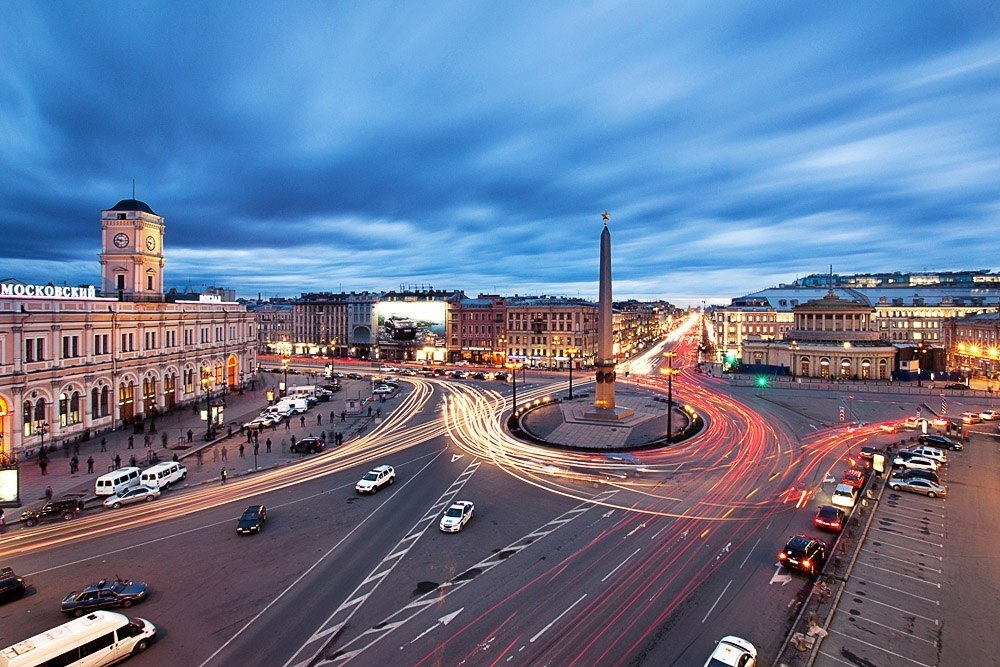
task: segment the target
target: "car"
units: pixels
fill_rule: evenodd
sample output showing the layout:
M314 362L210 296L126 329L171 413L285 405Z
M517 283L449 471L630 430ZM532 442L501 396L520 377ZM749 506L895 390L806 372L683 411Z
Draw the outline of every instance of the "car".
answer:
M387 395L392 393L396 390L394 388L388 385L383 384L375 387L372 391L373 394L378 395Z
M984 421L992 421L1000 418L1000 414L996 411L988 409L981 412L979 414L980 419Z
M343 372L337 371L333 371L329 374L331 378L335 378L342 379L346 377L346 376Z
M293 444L289 448L291 452L309 454L321 452L325 447L325 443L317 437L307 437L298 440Z
M503 371L499 371L494 374L494 379L500 381L506 382L508 379L508 373Z
M779 563L784 567L806 573L817 577L824 564L827 556L827 546L823 541L811 536L798 535L790 537L784 548L778 555Z
M246 535L259 533L267 519L265 506L261 504L249 505L238 520L236 530L237 534L242 535Z
M846 518L846 513L838 507L830 505L824 505L819 507L818 511L814 517L814 525L821 530L828 530L834 532L841 532Z
M841 483L836 486L831 497L831 504L848 508L854 507L858 496L858 489L848 484Z
M62 498L47 502L38 510L26 510L20 514L20 521L30 528L40 522L58 519L69 520L75 517L83 509L84 503L80 498Z
M459 532L473 516L474 512L474 502L465 500L467 501L457 501L451 504L445 512L442 517L439 524L439 529L444 532Z
M481 371L477 371L471 374L472 379L482 380L486 380L487 378L485 372Z
M359 373L355 372L350 372L346 374L347 378L357 380L363 379L363 375Z
M965 390L969 388L966 384L962 383L951 383L947 384L942 388L946 389L959 390Z
M842 479L842 483L851 486L856 489L860 489L864 486L866 479L866 475L864 471L856 469L849 469L845 471Z
M0 601L7 602L19 599L25 594L27 587L23 579L15 574L12 568L8 567L0 568Z
M455 379L462 379L466 378L466 372L462 370L456 370L451 372L451 377Z
M113 495L105 499L102 503L104 507L117 509L129 504L151 501L161 496L160 489L143 485L139 485L124 490L117 495Z
M949 438L946 436L934 434L925 434L918 437L918 442L922 444L929 445L941 449L947 449L955 451L961 451L964 445L959 441Z
M893 460L893 467L897 468L918 469L930 470L936 472L938 471L939 465L937 462L925 457L913 455L908 457L898 456Z
M116 577L114 580L103 579L79 592L72 592L63 599L61 606L61 612L78 617L95 610L118 607L127 608L146 599L148 595L148 588L146 584L141 582L136 583Z
M899 425L896 423L890 422L888 423L883 423L878 426L879 430L888 433L896 433L899 429Z
M375 468L370 471L360 480L356 484L356 491L361 494L368 493L375 493L384 486L393 484L395 477L395 471L391 466L383 465Z
M901 490L910 492L923 494L931 498L938 497L945 497L947 494L947 487L927 479L915 477L903 477L894 475L890 477L888 484L892 490L897 491Z
M934 471L917 469L899 469L893 473L893 476L904 478L920 478L929 480L937 484L941 483L938 473Z
M927 445L922 445L910 450L913 454L934 460L936 462L941 465L946 465L948 461L945 453L940 449Z
M962 422L966 424L975 424L979 423L983 420L978 413L970 412L963 412L961 416Z
M705 667L756 667L757 649L748 641L739 637L730 635L724 637L718 641L715 649L706 662Z

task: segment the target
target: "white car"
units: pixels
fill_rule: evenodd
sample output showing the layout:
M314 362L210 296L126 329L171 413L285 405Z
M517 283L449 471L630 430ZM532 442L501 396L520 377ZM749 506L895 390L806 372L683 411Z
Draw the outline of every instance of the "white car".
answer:
M388 385L379 385L372 390L372 393L378 395L385 395L393 393L394 390L395 389Z
M907 459L900 457L896 457L893 462L893 466L897 468L928 470L937 472L940 466L937 462L925 457L919 456L914 456Z
M831 503L834 505L847 508L852 508L856 504L858 493L858 489L848 484L841 483L836 486L831 498Z
M118 509L124 505L136 503L152 501L161 495L160 489L156 488L140 485L126 489L119 494L110 496L103 501L103 506L107 508L113 508Z
M394 482L395 474L394 470L391 466L383 465L375 468L370 471L360 480L356 484L356 491L361 494L368 493L374 493L386 485L390 485Z
M456 501L446 510L440 521L439 527L442 532L459 532L472 517L474 513L474 503L471 501Z
M705 667L756 667L757 649L748 641L736 636L727 636L719 640L715 649L705 664Z
M909 450L917 456L930 459L936 462L940 465L946 465L948 461L945 453L940 449L925 445L920 445Z
M980 414L972 412L963 412L961 416L963 423L969 424L973 424L980 423L982 420Z
M980 419L987 421L991 421L1000 418L1000 413L993 410L985 410L979 413Z

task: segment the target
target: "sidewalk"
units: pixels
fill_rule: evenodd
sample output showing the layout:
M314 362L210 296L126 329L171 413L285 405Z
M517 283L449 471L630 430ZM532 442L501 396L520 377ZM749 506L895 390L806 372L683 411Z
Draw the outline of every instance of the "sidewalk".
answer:
M155 432L151 432L148 419L146 433L135 434L132 427L96 435L86 442L49 451L46 474L42 475L36 456L19 463L21 508L6 509L8 525L13 525L19 512L28 507L40 507L45 501L46 489L51 488L53 497L79 494L87 501L95 498L94 485L96 478L112 469L116 455L120 456L122 467L130 465L130 457L135 456L137 466L146 468L154 451L160 462L169 461L176 455L187 468L186 485L218 479L224 465L230 478L251 472L255 466L253 445L240 430L241 425L256 416L267 406L266 390L276 390L280 375L264 372L259 375L256 390L230 393L225 396L225 427L219 430L220 436L210 441L206 440L206 426L200 415L190 404L176 409L172 414L162 414L155 419ZM294 416L286 428L284 423L260 432L258 441L257 469L268 468L299 459L304 455L288 452L291 436L297 440L326 433L327 443L332 442L334 432L341 432L345 442L358 435L359 428L369 432L377 407L385 416L396 403L397 394L382 403L370 400L370 380L345 380L341 389L329 402L320 402L303 415ZM364 409L361 416L340 418L348 397L358 397L358 391L367 404L372 406L372 417ZM75 454L80 466L75 474L70 474L70 461ZM87 473L87 460L92 457L94 473ZM272 440L271 453L266 452L266 439ZM151 447L143 446L147 435L151 441ZM106 440L106 451L101 451L101 439ZM240 457L240 444L244 445L244 456ZM199 401L196 407L204 407L204 401ZM133 441L133 448L129 449L130 435Z

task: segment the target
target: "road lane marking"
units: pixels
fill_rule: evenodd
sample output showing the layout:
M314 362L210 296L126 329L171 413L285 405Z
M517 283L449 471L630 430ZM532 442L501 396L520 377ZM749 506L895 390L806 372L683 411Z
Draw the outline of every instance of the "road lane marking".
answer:
M941 585L940 583L927 581L916 577L904 574L885 568L880 567L863 561L859 559L857 563L861 565L897 576L906 578L932 586L934 586L940 589Z
M587 597L587 594L585 593L559 615L532 637L530 638L529 643L533 643L534 642L564 616L571 611L573 607L574 607Z
M642 549L638 547L634 552L627 557L617 566L608 573L601 581L603 583L622 567L633 557Z
M760 542L762 538L758 538L754 545L752 546L744 560L739 567L741 570L747 562L756 547Z
M860 639L837 630L831 627L828 632L839 635L847 639L863 644L867 646L911 662L921 667L934 667L934 666L922 663L909 657L889 650L879 645L864 641Z
M904 631L894 627L879 622L861 615L852 614L850 611L846 612L837 608L834 613L847 614L855 622L862 622L866 624L879 626L903 636L911 638L930 644L935 647L938 645L936 640L930 640L919 637L911 632Z
M702 621L703 625L707 619L711 614L728 589L731 584L733 580L730 580L706 614Z
M888 589L898 593L902 593L939 606L940 605L940 601L918 595L910 591L893 587L874 581L861 579L860 581L868 585L873 585Z
M906 609L894 606L884 602L879 601L865 594L864 598L865 602L873 603L882 606L887 607L896 611L932 622L936 625L940 625L939 620L921 615ZM853 592L849 592L850 595L859 595L860 591L855 591Z

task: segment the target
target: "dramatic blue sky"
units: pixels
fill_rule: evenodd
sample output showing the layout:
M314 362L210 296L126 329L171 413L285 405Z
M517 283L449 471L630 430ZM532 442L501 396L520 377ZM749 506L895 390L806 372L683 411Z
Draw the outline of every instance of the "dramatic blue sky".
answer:
M230 286L242 296L296 295L304 291L396 290L402 283L478 292L596 296L601 211L611 211L616 298L665 298L679 304L721 300L833 267L837 271L996 269L1000 207L1000 4L993 2L374 2L31 2L0 3L0 275L34 283L99 284L99 213L132 193L166 218L167 287Z

